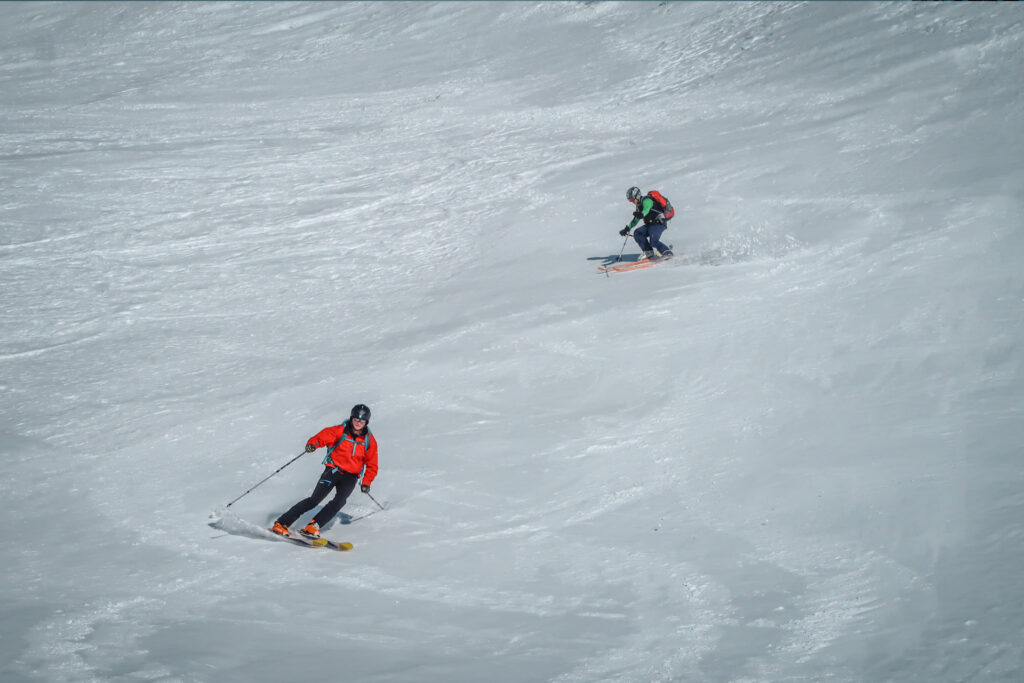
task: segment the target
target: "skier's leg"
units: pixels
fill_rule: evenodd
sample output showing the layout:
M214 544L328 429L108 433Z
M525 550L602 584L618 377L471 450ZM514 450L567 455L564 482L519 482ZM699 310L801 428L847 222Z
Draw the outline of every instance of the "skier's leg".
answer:
M636 242L642 251L647 252L651 250L651 245L649 231L650 226L645 225L636 229L633 234Z
M331 468L325 468L312 493L309 497L301 500L280 516L277 522L289 528L301 515L317 506L327 495L334 484L334 481L331 475Z
M654 224L649 226L650 242L653 246L660 254L664 254L670 251L669 247L663 243L662 243L660 239L663 233L667 229L667 225L663 224Z
M338 470L338 474L334 477L336 491L335 495L315 516L313 520L321 528L332 520L338 513L343 506L354 489L359 477L358 475L345 472Z

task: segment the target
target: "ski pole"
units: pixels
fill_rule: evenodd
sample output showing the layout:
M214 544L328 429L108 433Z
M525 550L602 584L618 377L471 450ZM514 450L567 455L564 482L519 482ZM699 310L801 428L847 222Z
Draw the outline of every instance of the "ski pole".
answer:
M627 232L621 250L620 248L620 253L617 258L615 262L621 261L622 254L630 236L631 235Z
M384 506L379 503L369 492L370 491L365 491L366 495L370 497L371 500L378 505L378 506L381 510L385 509Z
M283 465L270 475L230 502L224 507L229 507L236 502L256 488L277 474L289 465L306 453L305 449L304 451Z
M614 263L620 262L622 257L623 252L630 235L627 233L624 240L620 253L617 257ZM609 271L605 269L606 278L610 276Z

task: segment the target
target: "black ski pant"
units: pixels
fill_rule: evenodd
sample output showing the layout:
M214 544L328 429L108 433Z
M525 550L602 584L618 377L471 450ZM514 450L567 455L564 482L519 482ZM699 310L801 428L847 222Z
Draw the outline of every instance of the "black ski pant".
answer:
M333 519L344 505L352 492L359 478L359 474L353 474L336 468L326 467L310 496L300 501L279 517L277 521L288 528L302 515L317 506L328 494L333 487L336 491L334 498L317 513L313 519L321 528Z

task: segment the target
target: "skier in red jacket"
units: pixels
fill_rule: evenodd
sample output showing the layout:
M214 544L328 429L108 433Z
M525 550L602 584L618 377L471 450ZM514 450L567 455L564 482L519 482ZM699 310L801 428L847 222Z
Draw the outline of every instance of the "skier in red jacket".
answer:
M327 454L324 460L325 468L311 495L297 503L278 518L271 530L275 533L286 536L291 534L289 527L303 514L314 508L325 498L333 487L336 492L334 498L320 510L300 533L315 538L319 537L320 528L334 518L346 502L362 473L361 492L368 493L378 471L377 442L368 427L371 411L366 405L358 404L352 408L349 420L340 425L325 428L307 441L305 450L310 453L320 447L327 447Z

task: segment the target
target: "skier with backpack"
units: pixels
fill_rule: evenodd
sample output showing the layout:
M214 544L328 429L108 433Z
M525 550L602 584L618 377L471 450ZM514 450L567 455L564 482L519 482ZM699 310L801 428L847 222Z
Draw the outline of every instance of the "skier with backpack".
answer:
M643 252L645 259L657 259L655 249L660 254L660 258L668 258L673 256L671 249L660 240L661 236L668 226L668 221L674 217L674 209L669 201L659 192L653 189L645 197L637 186L627 189L627 200L634 204L635 208L632 221L618 233L625 237L641 220L645 224L633 233L633 237Z
M320 528L332 520L344 505L362 474L361 492L368 493L378 471L377 443L368 426L371 413L367 405L357 404L351 410L350 419L339 425L325 428L308 440L304 451L311 452L322 446L328 449L324 461L325 468L310 496L298 502L277 519L271 531L283 536L291 536L290 526L302 515L315 507L335 488L335 497L319 511L300 533L308 537L319 538Z

